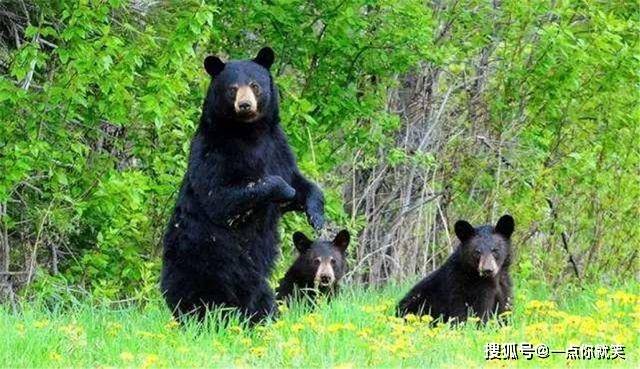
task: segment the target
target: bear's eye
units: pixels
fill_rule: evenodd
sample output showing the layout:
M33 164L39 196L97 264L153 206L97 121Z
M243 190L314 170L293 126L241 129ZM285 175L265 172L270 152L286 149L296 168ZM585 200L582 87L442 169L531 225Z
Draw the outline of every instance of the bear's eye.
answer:
M492 251L492 253L497 254L498 252L498 248L493 248Z
M320 258L316 258L316 260L315 258L313 262L314 264L315 265L320 265L321 261Z
M336 260L333 258L331 258L331 264L334 265L336 264Z
M475 249L473 252L475 256L479 256L481 253L482 252L478 249Z
M252 90L256 93L260 93L260 86L255 82L251 82L249 85Z

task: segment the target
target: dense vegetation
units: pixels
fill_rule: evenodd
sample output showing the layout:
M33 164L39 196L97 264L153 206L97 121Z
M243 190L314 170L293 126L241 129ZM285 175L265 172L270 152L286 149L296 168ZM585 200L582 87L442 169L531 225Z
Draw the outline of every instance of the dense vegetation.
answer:
M361 234L352 256L352 281L378 283L428 272L442 261L456 241L449 227L460 217L478 223L493 221L507 211L516 217L517 272L522 279L539 279L549 283L633 280L637 283L640 203L640 11L635 1L598 2L578 1L373 1L369 0L291 1L57 1L25 0L0 3L0 298L25 290L52 297L69 296L63 292L88 291L97 299L155 299L160 238L186 165L190 138L197 123L208 78L201 65L207 53L236 58L252 56L262 45L271 45L277 52L275 72L281 95L283 124L304 173L324 185L328 216L335 228L345 226ZM290 232L308 227L303 217L292 215L284 219L283 256L291 257Z

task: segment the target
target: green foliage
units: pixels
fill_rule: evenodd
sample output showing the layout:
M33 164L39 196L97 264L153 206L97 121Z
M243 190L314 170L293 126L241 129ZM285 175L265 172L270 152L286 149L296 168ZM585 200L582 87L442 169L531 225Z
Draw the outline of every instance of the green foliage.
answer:
M640 16L636 5L615 3L502 1L499 10L483 0L436 5L413 0L395 1L334 0L318 2L300 1L197 1L169 2L139 10L128 1L32 1L35 10L24 32L24 42L8 52L7 73L0 76L0 203L5 210L0 223L11 249L11 270L25 270L34 265L42 291L61 282L91 291L96 298L145 297L154 287L161 236L185 168L189 147L209 79L201 65L207 53L233 58L252 57L261 46L272 45L277 55L274 73L281 92L282 121L303 172L324 185L329 219L356 232L367 225L367 220L349 212L343 201L342 186L351 179L351 170L366 171L379 164L404 165L445 174L435 179L437 187L451 189L455 201L453 213L469 219L488 219L487 213L507 209L517 217L519 238L527 242L519 251L527 268L541 268L555 275L565 267L561 236L564 231L588 279L636 268L638 255L633 253L640 239L636 220L639 214L640 122ZM441 152L409 152L396 142L395 134L403 129L403 121L388 103L405 74L427 65L446 76L446 83L465 86L477 76L477 58L486 49L492 52L483 94L487 112L483 125L468 117L449 123L455 131ZM501 145L500 158L493 152L476 150L478 128ZM295 229L308 229L303 216L292 215L285 218L284 235ZM457 108L471 103L455 92L450 103ZM289 236L283 236L283 256L292 255ZM550 235L540 241L526 238L531 233ZM549 200L553 205L554 218L549 221Z

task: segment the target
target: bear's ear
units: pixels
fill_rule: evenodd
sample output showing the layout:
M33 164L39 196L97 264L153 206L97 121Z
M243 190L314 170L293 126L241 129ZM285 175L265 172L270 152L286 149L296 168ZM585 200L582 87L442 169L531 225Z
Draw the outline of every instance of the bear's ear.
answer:
M310 247L312 243L312 241L307 238L306 235L301 232L295 232L293 235L293 241L296 248L301 254L304 254Z
M221 59L216 56L211 55L206 57L204 61L204 65L205 69L210 76L214 77L218 75L224 69L225 65L225 64Z
M256 63L266 68L266 69L270 69L270 68L273 63L275 58L274 51L269 47L264 47L259 51L257 55L253 60Z
M495 227L495 232L503 236L508 240L511 236L515 226L513 217L509 215L503 215L498 221Z
M340 250L343 254L345 252L347 248L350 241L350 236L349 232L345 229L346 230L341 230L336 236L333 241L334 246Z
M463 220L459 220L455 223L454 228L455 232L460 241L463 243L470 239L471 237L475 235L475 229L471 224Z

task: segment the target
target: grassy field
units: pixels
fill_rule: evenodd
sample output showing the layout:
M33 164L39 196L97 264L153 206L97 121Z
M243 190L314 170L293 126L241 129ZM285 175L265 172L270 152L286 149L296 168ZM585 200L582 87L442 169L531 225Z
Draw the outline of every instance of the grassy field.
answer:
M378 291L347 290L329 304L321 303L312 313L299 306L282 308L281 319L250 330L234 323L225 329L212 323L200 329L194 326L183 328L178 327L160 300L141 307L114 308L85 305L55 311L24 305L17 314L5 309L0 311L0 366L15 368L40 367L130 367L153 368L188 367L314 367L341 368L382 367L438 368L511 367L564 367L587 368L605 367L636 368L640 366L640 286L636 283L614 287L591 287L585 290L569 286L557 291L532 282L525 285L518 283L515 310L510 317L512 324L500 327L494 324L478 330L473 323L455 327L443 325L431 328L425 322L414 319L404 322L392 317L393 305L407 287L390 287ZM567 360L565 354L553 354L545 359L534 357L529 362L518 351L518 360L485 360L485 348L488 343L517 343L546 344L553 350L565 350L569 345L624 344L626 360Z

